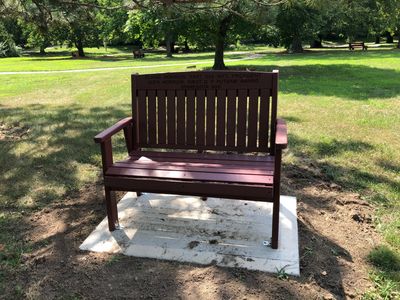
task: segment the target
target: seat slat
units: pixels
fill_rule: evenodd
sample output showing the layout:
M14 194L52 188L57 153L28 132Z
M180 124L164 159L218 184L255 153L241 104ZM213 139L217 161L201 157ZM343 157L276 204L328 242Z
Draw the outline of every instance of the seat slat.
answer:
M273 182L273 176L261 175L235 174L203 172L182 171L172 170L137 169L133 168L127 168L115 167L113 166L107 169L106 176L119 176L138 177L161 178L166 179L168 178L178 180L204 181L211 182L239 183L246 184L260 184L271 185Z
M166 144L166 99L166 94L165 90L159 90L157 91L158 105L158 144Z
M226 134L227 146L231 146L231 147L235 146L236 123L236 110L237 112L236 105L237 107L236 98L236 90L228 90L227 95L227 127Z
M274 162L274 157L269 155L257 156L251 155L221 154L196 153L171 152L142 151L133 151L129 154L132 158L145 156L151 158L151 159L156 158L167 158L190 159L211 160L226 161L232 161L241 162L239 161L247 162L251 161L260 162Z
M196 145L199 146L204 146L205 144L205 90L199 90L197 91L196 100Z
M186 159L174 158L153 158L149 160L148 164L157 163L155 164L165 165L167 164L176 165L201 166L199 167L205 166L216 169L228 166L233 169L241 169L262 170L266 172L274 169L273 161L269 162L254 162L250 163L245 161L226 161L212 160L208 159L206 160L191 158ZM116 163L128 164L132 164L136 163L145 165L147 163L139 162L140 157L136 158L128 159L124 161L116 162Z
M136 161L127 161L117 162L113 164L113 166L123 168L136 168L140 169L161 170L173 170L182 171L199 172L218 173L237 174L260 175L264 175L273 176L273 165L269 165L268 168L259 168L248 166L227 165L211 163L195 163L173 162L140 161L138 160Z
M156 91L154 90L150 90L147 92L148 104L148 142L152 144L156 142L157 138L157 134L156 129L157 129L156 116Z
M186 95L187 112L186 125L186 144L189 145L195 145L195 91L193 90L187 90Z

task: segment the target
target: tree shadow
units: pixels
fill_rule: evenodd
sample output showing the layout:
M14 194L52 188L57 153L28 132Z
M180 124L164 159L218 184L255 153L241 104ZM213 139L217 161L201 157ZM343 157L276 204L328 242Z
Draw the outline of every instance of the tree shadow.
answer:
M330 162L325 159L346 153L357 153L357 155L363 155L368 151L372 151L376 148L371 144L361 141L352 140L346 141L339 141L335 139L328 141L312 141L301 138L293 134L289 134L290 150L298 159L298 163L284 164L284 173L289 178L291 183L296 186L297 193L300 189L299 186L306 185L310 182L327 186L331 184L348 191L354 191L363 192L370 191L371 185L384 185L395 191L399 191L399 186L397 181L374 171L365 171L355 167L351 167ZM394 172L398 171L399 166L387 161L378 160L375 165L389 168ZM382 196L377 196L370 199L382 205L388 204L389 200Z
M62 53L64 54L45 56L47 57L39 56L34 56L33 61L39 62L44 61L48 62L55 61L80 61L107 62L113 63L114 62L129 62L134 63L140 62L142 63L147 62L151 63L156 62L160 63L169 62L183 62L196 60L200 61L205 60L214 60L214 55L210 53L208 54L197 53L187 54L176 54L171 58L166 57L161 55L155 55L153 52L146 56L146 52L144 58L136 59L133 58L133 55L126 54L110 55L88 55L84 57L80 58L73 58L69 53ZM239 54L232 53L224 55L226 59L240 59L246 57L246 54Z
M87 164L100 166L97 156L99 152L93 141L94 135L116 121L118 117L123 117L131 113L118 108L111 108L95 110L87 110L77 104L63 107L50 108L44 105L35 104L19 108L2 108L2 117L6 118L18 119L18 122L10 125L12 127L22 123L29 130L21 139L9 140L0 140L2 171L0 175L1 185L0 190L3 197L1 204L8 208L24 206L29 202L28 209L42 207L53 201L66 197L77 192L82 185L82 180L79 169L81 164ZM120 154L123 150L123 143L117 143L116 152ZM22 153L16 153L15 149L21 149Z

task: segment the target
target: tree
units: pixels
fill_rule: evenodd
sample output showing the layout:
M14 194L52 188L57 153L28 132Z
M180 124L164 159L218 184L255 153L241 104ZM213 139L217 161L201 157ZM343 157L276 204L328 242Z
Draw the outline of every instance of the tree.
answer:
M127 8L122 6L121 0L98 0L101 6L113 8L114 9L99 9L96 18L99 25L99 38L103 41L103 45L107 46L109 44L115 45L119 45L125 43L129 38L127 34L124 30L126 24L128 19L128 15Z
M23 9L22 19L21 22L23 22L23 27L28 36L28 44L33 47L37 46L40 50L40 54L45 55L45 50L51 43L50 32L50 28L52 20L51 7L50 3L46 0L20 0L20 4Z
M98 4L96 0L84 0L88 2L64 2L61 0L58 4L59 11L58 11L53 14L60 22L60 26L66 29L63 35L71 47L73 45L77 48L79 57L85 57L84 48L86 46L98 46L101 44L100 33L100 27L97 15L99 8Z
M8 57L19 56L14 41L11 36L6 30L3 24L0 21L0 57Z
M302 42L307 39L315 38L317 29L320 22L319 17L318 19L319 14L318 10L313 7L306 1L293 1L290 3L284 4L280 6L276 22L279 29L282 42L289 52L294 53L298 53L303 52Z

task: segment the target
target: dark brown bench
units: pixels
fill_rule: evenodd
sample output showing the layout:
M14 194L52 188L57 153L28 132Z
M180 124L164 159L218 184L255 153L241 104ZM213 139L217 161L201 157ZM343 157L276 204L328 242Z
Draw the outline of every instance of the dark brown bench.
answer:
M135 59L138 58L143 58L145 56L142 50L140 49L136 50L134 50L133 53L133 55Z
M368 48L365 44L364 42L351 42L353 43L349 43L349 50L355 50L355 48L361 48L361 49L366 51Z
M218 197L273 202L272 240L271 245L275 250L278 246L280 178L282 149L287 148L287 129L284 121L277 118L278 82L278 72L203 71L144 75L132 75L132 116L120 121L94 138L101 146L107 213L110 232L119 227L116 199L113 191L130 191L143 192L166 193L207 197ZM125 160L113 162L111 137L120 130L124 131L127 150L129 155Z

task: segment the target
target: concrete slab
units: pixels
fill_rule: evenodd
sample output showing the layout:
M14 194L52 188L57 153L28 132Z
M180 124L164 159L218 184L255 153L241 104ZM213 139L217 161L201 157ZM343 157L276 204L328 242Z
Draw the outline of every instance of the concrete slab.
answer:
M203 201L197 197L157 194L145 194L137 198L135 193L127 193L118 204L119 218L123 228L109 233L106 218L102 221L82 244L79 249L100 252L121 253L132 256L171 260L203 264L215 264L227 267L237 267L268 272L275 272L283 268L287 274L300 276L299 263L298 236L296 205L296 198L281 195L279 249L274 250L264 245L264 241L270 241L271 235L272 211L272 204L250 201L213 198Z

